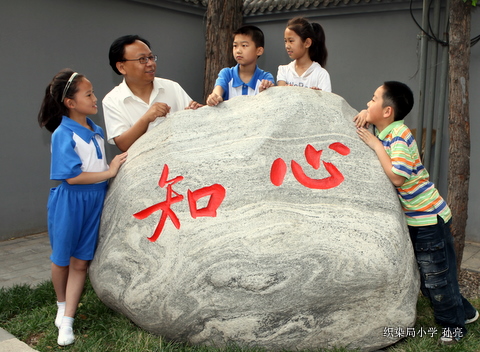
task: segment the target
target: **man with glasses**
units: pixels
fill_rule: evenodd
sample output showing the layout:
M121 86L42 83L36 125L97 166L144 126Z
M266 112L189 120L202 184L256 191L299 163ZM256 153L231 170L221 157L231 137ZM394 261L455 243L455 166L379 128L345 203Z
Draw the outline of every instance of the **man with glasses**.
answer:
M108 142L116 145L121 151L125 151L141 136L150 129L163 121L167 114L186 109L195 109L203 105L192 100L179 84L171 80L155 77L157 56L150 51L150 43L137 35L128 35L119 38L112 43L109 53L110 66L119 75L123 75L124 81L109 92L102 101Z

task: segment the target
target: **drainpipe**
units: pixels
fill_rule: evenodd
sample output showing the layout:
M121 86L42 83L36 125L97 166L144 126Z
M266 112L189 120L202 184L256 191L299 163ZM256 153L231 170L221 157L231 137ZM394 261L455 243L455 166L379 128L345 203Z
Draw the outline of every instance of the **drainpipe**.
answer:
M432 140L432 135L434 116L435 111L436 89L437 66L438 54L438 42L432 41L433 44L430 49L429 65L428 69L429 71L429 79L428 92L427 107L425 112L426 120L425 150L423 157L423 163L428 171L430 168ZM440 0L435 0L433 15L434 15L433 19L432 30L437 38L439 37L438 33L440 32Z
M439 178L440 162L443 137L443 129L445 112L448 107L446 104L448 71L449 67L448 52L448 45L443 47L440 78L440 90L438 106L439 108L436 131L436 139L435 148L434 165L432 175L432 182L438 185ZM446 23L443 35L443 40L448 43L448 18L450 1L447 0L445 9Z
M428 42L425 33L422 31L420 34L421 43L420 48L419 90L419 102L417 122L417 129L416 136L417 144L421 152L422 141L423 137L423 127L424 105L424 97L426 82L426 72L427 54ZM428 23L428 0L423 0L422 21L422 28L425 28Z

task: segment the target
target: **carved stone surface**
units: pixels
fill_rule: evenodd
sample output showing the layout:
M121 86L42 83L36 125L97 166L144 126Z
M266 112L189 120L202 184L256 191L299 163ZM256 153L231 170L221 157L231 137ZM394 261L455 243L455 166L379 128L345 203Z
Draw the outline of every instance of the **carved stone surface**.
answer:
M95 290L102 301L143 328L168 339L196 344L222 346L232 342L244 346L258 346L273 350L315 349L336 346L374 350L396 342L399 338L384 336L385 328L409 327L414 325L419 286L417 270L405 220L394 188L384 173L376 156L357 136L352 120L356 113L343 99L335 94L295 87L274 87L254 97L237 97L217 106L175 113L142 137L130 148L128 159L111 185L105 202L98 248L90 269L90 276ZM158 239L150 241L163 213L166 218ZM138 219L132 215L147 209Z

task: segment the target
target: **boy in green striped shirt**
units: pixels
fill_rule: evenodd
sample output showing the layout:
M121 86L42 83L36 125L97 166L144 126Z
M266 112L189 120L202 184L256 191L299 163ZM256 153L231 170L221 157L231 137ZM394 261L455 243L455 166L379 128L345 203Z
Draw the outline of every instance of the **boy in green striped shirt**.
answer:
M416 142L403 120L413 107L413 94L409 87L402 83L394 81L385 82L376 90L370 102L367 103L368 108L359 113L354 119L359 137L376 153L385 172L395 186L404 211L421 276L421 291L432 303L435 319L443 328L440 344L452 344L458 342L466 333L465 324L472 323L480 317L478 311L460 294L456 269L456 260L450 228L452 215L448 206L435 187L429 180L429 174L421 162ZM374 124L375 136L364 126L368 124Z

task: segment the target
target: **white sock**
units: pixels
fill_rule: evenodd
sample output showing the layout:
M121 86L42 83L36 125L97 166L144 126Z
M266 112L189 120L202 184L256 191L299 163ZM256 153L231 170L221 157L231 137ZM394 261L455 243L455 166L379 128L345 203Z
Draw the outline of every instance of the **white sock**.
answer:
M57 300L57 307L58 307L55 321L55 325L59 328L61 324L64 314L65 310L66 302L58 302Z
M66 316L64 316L62 320L61 325L58 331L58 335L57 342L60 346L66 346L71 344L75 342L75 337L73 331L73 326L74 318Z
M72 328L73 326L74 318L66 316L64 316L61 323L61 328L66 327L68 327Z

